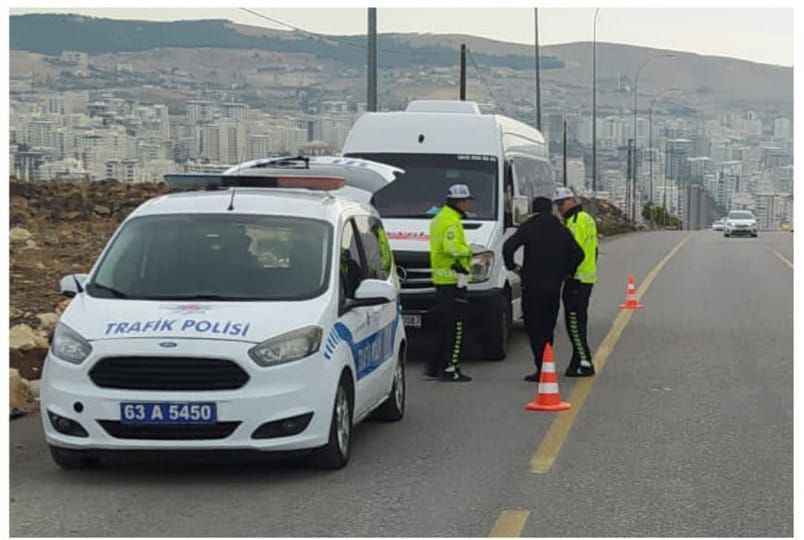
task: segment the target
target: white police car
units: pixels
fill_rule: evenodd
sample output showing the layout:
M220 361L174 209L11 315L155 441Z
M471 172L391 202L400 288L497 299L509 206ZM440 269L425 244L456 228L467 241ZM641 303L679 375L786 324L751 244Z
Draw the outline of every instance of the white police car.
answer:
M211 190L171 194L150 200L134 211L121 225L88 275L71 275L61 280L62 293L74 297L57 326L42 377L41 406L45 435L55 462L65 468L82 466L109 450L234 450L289 451L312 449L320 466L339 469L349 461L353 425L371 414L383 420L401 420L405 404L405 335L398 308L398 283L393 260L378 214L368 203L371 193L394 179L399 169L363 160L334 158L250 161L221 175L176 175L165 177L174 186L204 185Z

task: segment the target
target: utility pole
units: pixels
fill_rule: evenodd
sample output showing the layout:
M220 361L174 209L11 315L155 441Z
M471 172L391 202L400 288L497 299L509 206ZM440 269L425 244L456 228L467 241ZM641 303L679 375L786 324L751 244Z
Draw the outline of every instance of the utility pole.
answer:
M460 100L465 102L466 98L466 45L461 43L460 54Z
M563 184L566 188L568 182L567 173L567 122L565 117L563 123Z
M596 36L598 15L600 8L596 8L594 16L593 43L593 70L592 93L592 178L593 199L595 198L597 190L597 180L596 151L597 141L596 134L597 114L596 107L596 62L597 58L596 49Z
M627 175L625 185L626 188L625 193L625 213L627 218L630 218L630 212L631 208L630 201L630 188L632 172L632 153L633 139L628 139L627 154Z
M632 175L633 179L632 184L632 193L631 200L633 221L635 225L637 221L637 194L636 183L637 173L637 162L638 158L637 156L638 148L635 143L632 153L634 161L632 169Z
M535 40L535 66L536 88L536 105L537 113L536 126L540 133L542 129L541 118L541 106L540 83L540 60L539 37L538 12L538 8L534 8Z
M370 113L378 111L377 96L377 8L368 8L368 53L367 94L367 109Z

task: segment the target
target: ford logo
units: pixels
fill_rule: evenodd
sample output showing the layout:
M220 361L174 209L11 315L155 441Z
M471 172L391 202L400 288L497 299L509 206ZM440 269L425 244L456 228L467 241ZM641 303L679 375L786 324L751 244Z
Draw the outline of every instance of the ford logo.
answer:
M177 347L177 343L173 342L160 342L159 345L160 347L167 348L173 348Z

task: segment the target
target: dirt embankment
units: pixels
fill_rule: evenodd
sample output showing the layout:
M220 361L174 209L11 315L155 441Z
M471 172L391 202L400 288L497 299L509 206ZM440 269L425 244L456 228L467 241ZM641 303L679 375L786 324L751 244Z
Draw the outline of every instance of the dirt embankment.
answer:
M58 289L59 280L67 274L87 272L120 222L140 204L150 198L166 192L167 188L161 184L124 184L116 182L100 182L89 184L63 183L20 183L12 181L10 185L10 311L11 339L10 364L26 379L36 379L40 377L42 362L47 350L47 338L66 304Z

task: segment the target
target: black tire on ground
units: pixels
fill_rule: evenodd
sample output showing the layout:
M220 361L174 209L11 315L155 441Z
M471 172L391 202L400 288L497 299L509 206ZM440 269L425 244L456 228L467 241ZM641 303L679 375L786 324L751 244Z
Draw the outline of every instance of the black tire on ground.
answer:
M329 438L327 445L317 450L314 456L314 464L322 469L335 470L344 467L348 462L350 457L352 436L354 401L352 387L348 378L348 372L343 372L336 393L330 427ZM345 440L339 437L339 428L348 430Z
M486 337L484 351L486 358L492 361L500 361L504 360L507 354L507 346L512 324L512 309L510 292L507 288L504 294L499 297L499 301L493 317L494 324Z
M59 467L65 470L70 470L86 468L97 464L99 460L89 455L85 451L63 448L50 445L49 447L52 459Z
M375 410L373 417L378 420L387 422L398 421L402 419L404 415L406 394L405 373L405 350L404 346L400 349L400 354L391 390L387 398L383 404Z

